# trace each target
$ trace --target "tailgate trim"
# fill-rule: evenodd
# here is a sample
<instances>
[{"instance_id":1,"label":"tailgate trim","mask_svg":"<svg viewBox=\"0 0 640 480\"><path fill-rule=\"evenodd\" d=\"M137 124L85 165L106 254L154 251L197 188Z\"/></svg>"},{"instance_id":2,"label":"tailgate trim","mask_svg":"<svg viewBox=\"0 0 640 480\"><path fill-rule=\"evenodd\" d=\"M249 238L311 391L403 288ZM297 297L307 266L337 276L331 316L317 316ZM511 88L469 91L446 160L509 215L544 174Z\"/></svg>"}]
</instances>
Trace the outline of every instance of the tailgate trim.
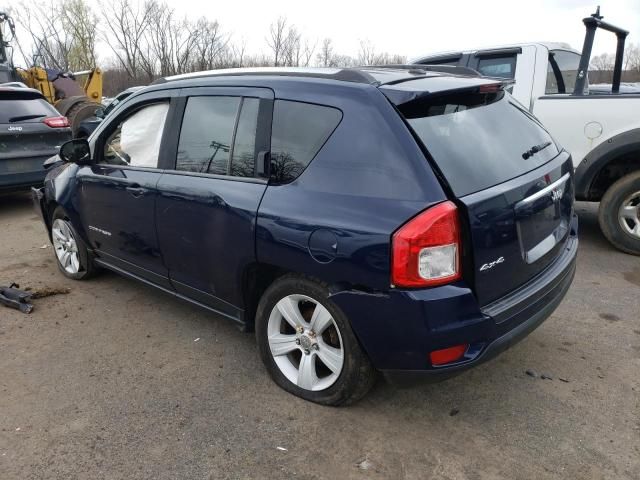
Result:
<instances>
[{"instance_id":1,"label":"tailgate trim","mask_svg":"<svg viewBox=\"0 0 640 480\"><path fill-rule=\"evenodd\" d=\"M564 185L568 181L570 177L570 173L566 173L558 180L549 185L530 196L522 200L515 205L516 211L520 208L541 198L547 195L551 192L556 189L561 185ZM560 192L560 197L561 197L564 192Z\"/></svg>"}]
</instances>

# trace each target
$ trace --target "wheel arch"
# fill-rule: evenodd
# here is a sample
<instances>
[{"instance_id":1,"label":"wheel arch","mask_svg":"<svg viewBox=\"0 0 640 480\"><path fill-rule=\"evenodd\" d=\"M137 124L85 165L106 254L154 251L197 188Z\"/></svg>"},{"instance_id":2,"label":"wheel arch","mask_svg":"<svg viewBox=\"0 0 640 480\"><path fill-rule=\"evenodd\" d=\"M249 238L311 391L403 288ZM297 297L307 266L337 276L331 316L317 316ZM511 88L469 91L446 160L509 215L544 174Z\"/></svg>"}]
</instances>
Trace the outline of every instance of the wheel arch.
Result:
<instances>
[{"instance_id":1,"label":"wheel arch","mask_svg":"<svg viewBox=\"0 0 640 480\"><path fill-rule=\"evenodd\" d=\"M614 136L599 145L588 154L578 166L575 173L576 183L576 199L581 200L599 201L610 186L616 181L631 172L640 170L640 127Z\"/></svg>"}]
</instances>

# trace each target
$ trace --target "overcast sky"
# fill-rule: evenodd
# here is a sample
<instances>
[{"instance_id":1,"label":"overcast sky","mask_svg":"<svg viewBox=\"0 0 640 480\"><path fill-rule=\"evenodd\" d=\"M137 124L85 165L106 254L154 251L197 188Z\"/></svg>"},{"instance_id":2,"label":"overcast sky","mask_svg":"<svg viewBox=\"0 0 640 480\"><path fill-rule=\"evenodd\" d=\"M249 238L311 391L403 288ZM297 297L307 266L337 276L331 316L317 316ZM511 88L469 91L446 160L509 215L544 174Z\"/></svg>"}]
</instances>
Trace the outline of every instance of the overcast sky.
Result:
<instances>
[{"instance_id":1,"label":"overcast sky","mask_svg":"<svg viewBox=\"0 0 640 480\"><path fill-rule=\"evenodd\" d=\"M396 1L324 0L315 1L295 0L248 1L238 0L167 0L177 10L191 17L202 15L218 20L226 32L231 33L236 40L246 38L248 51L255 53L264 50L268 25L280 15L285 16L311 39L333 38L337 53L357 55L360 39L369 39L378 50L406 55L410 58L431 52L539 40L566 42L576 49L581 49L585 31L581 19L594 12L598 2L605 20L631 31L628 42L640 43L640 0L513 0L509 1L495 0ZM603 32L596 39L594 54L615 51L614 35Z\"/></svg>"}]
</instances>

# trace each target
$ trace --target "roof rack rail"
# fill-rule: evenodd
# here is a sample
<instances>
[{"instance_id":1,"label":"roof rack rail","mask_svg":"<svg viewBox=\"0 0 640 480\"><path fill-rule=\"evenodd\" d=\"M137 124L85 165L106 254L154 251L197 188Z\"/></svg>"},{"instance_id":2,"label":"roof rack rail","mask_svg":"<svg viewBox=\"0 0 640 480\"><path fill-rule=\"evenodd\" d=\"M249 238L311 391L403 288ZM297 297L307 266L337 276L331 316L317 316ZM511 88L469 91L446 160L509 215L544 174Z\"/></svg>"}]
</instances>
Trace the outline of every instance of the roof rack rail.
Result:
<instances>
[{"instance_id":1,"label":"roof rack rail","mask_svg":"<svg viewBox=\"0 0 640 480\"><path fill-rule=\"evenodd\" d=\"M378 68L399 69L408 70L410 74L412 70L417 72L414 73L422 73L426 71L455 74L455 75L476 76L483 76L477 71L468 67L449 65L442 65L434 64L436 65L424 64L386 64L384 65L369 65L362 68Z\"/></svg>"}]
</instances>

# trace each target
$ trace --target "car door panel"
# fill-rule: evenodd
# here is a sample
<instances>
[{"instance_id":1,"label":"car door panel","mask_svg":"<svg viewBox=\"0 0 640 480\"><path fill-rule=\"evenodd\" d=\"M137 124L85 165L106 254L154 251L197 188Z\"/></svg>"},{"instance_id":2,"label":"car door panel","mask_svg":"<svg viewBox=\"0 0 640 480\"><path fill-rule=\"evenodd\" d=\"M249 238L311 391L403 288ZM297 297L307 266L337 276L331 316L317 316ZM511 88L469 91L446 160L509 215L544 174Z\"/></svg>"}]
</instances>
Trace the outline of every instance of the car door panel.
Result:
<instances>
[{"instance_id":1,"label":"car door panel","mask_svg":"<svg viewBox=\"0 0 640 480\"><path fill-rule=\"evenodd\" d=\"M157 227L160 249L172 283L177 292L195 299L241 322L243 301L239 292L245 268L255 261L255 223L258 208L268 182L254 175L245 177L207 174L190 171L166 170L158 181L157 218ZM250 167L255 170L255 159L261 157L260 152L269 150L271 112L273 107L273 91L266 89L223 87L184 89L181 93L186 104L188 97L213 96L226 96L259 99L258 123L255 144L255 154ZM176 129L174 140L173 159L177 158L180 129ZM205 140L215 152L221 142L210 140L216 135L212 135ZM236 145L237 120L231 144Z\"/></svg>"},{"instance_id":2,"label":"car door panel","mask_svg":"<svg viewBox=\"0 0 640 480\"><path fill-rule=\"evenodd\" d=\"M155 222L155 213L157 194L157 185L165 162L163 145L165 140L161 129L157 134L160 139L157 168L138 166L109 164L103 157L105 142L122 122L144 108L162 103L170 104L164 118L165 133L169 128L176 102L171 98L180 91L176 90L143 95L131 103L109 122L91 141L95 161L93 165L80 168L77 177L81 209L80 214L90 245L95 251L100 260L165 288L172 288L168 278L168 271L163 262L159 248ZM150 155L145 148L146 137L136 145L136 151L143 155ZM124 144L124 134L118 140L119 144Z\"/></svg>"}]
</instances>

